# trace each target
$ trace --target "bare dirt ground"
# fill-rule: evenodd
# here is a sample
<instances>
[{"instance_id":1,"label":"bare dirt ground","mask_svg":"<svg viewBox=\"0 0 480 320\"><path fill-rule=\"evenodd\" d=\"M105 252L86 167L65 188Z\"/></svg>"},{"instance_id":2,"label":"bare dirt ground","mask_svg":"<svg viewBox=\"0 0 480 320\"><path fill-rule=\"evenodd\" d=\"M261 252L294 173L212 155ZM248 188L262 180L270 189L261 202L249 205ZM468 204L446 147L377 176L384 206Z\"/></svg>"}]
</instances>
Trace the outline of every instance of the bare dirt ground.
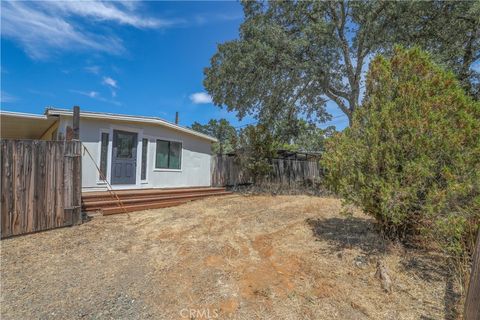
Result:
<instances>
[{"instance_id":1,"label":"bare dirt ground","mask_svg":"<svg viewBox=\"0 0 480 320\"><path fill-rule=\"evenodd\" d=\"M455 317L453 306L457 297L439 256L389 244L374 231L373 222L359 212L348 218L340 214L341 206L338 199L303 196L245 196L236 195L193 202L182 206L114 216L98 217L80 226L49 231L1 241L1 319L12 319L220 319L441 319ZM393 293L385 293L375 275L377 258L382 259L389 270L393 283Z\"/></svg>"}]
</instances>

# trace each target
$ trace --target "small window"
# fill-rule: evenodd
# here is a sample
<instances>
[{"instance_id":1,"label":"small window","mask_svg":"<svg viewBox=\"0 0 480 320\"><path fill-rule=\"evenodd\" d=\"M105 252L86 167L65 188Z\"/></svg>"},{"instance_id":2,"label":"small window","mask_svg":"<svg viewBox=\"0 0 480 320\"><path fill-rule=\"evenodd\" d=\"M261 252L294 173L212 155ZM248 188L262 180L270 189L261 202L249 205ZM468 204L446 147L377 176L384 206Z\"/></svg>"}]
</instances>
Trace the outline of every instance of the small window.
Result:
<instances>
[{"instance_id":1,"label":"small window","mask_svg":"<svg viewBox=\"0 0 480 320\"><path fill-rule=\"evenodd\" d=\"M107 165L108 144L109 140L109 134L107 133L102 132L101 135L101 145L100 166L100 171L101 171L100 175L100 179L102 180L106 179Z\"/></svg>"},{"instance_id":2,"label":"small window","mask_svg":"<svg viewBox=\"0 0 480 320\"><path fill-rule=\"evenodd\" d=\"M142 150L141 169L141 180L146 180L147 161L147 153L148 143L148 139L142 139Z\"/></svg>"},{"instance_id":3,"label":"small window","mask_svg":"<svg viewBox=\"0 0 480 320\"><path fill-rule=\"evenodd\" d=\"M181 164L182 144L179 142L168 141L162 140L157 140L156 146L156 150L155 167L158 169L181 169Z\"/></svg>"}]
</instances>

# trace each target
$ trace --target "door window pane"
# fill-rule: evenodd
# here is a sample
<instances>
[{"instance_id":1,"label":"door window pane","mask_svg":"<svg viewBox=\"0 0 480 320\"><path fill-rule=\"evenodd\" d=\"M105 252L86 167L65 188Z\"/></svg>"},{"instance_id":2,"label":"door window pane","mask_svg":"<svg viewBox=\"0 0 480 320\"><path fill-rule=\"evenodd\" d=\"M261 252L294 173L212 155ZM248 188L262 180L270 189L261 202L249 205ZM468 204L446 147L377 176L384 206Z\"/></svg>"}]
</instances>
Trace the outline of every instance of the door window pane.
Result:
<instances>
[{"instance_id":1,"label":"door window pane","mask_svg":"<svg viewBox=\"0 0 480 320\"><path fill-rule=\"evenodd\" d=\"M147 161L147 153L148 143L148 139L142 139L142 152L141 171L141 180L146 180Z\"/></svg>"},{"instance_id":2,"label":"door window pane","mask_svg":"<svg viewBox=\"0 0 480 320\"><path fill-rule=\"evenodd\" d=\"M116 157L119 158L132 158L133 154L134 139L134 135L118 132L117 135L117 148Z\"/></svg>"}]
</instances>

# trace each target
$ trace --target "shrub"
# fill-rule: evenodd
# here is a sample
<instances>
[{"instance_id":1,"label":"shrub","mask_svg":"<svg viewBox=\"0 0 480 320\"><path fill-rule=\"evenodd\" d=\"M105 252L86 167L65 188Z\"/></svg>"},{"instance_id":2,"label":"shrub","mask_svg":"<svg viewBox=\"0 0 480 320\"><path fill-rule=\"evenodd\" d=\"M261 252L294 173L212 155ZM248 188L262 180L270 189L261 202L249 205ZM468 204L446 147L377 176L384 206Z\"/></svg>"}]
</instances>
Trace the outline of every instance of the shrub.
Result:
<instances>
[{"instance_id":1,"label":"shrub","mask_svg":"<svg viewBox=\"0 0 480 320\"><path fill-rule=\"evenodd\" d=\"M362 208L366 213L375 217L389 234L404 239L412 235L422 235L434 240L448 253L458 257L471 252L480 220L480 104L466 95L453 75L433 63L429 55L416 48L408 50L396 47L390 59L378 56L371 62L367 78L366 95L362 106L355 112L351 126L327 141L325 154L322 161L325 168L327 186L346 200Z\"/></svg>"},{"instance_id":2,"label":"shrub","mask_svg":"<svg viewBox=\"0 0 480 320\"><path fill-rule=\"evenodd\" d=\"M266 126L259 124L255 126L250 125L240 131L239 138L239 147L237 151L238 159L242 168L244 168L253 179L255 183L259 182L267 176L271 171L270 159L274 157L275 153L278 148L278 143Z\"/></svg>"}]
</instances>

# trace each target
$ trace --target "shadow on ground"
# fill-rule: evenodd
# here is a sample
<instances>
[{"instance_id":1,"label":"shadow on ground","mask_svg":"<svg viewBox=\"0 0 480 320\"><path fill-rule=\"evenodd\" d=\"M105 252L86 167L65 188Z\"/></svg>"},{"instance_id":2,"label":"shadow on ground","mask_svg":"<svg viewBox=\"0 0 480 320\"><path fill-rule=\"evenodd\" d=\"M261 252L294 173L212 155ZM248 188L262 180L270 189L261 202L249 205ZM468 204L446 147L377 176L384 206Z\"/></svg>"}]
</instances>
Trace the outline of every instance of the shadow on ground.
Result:
<instances>
[{"instance_id":1,"label":"shadow on ground","mask_svg":"<svg viewBox=\"0 0 480 320\"><path fill-rule=\"evenodd\" d=\"M350 217L344 219L340 218L318 219L307 219L306 222L310 226L315 237L321 240L325 240L331 245L330 253L335 253L347 249L355 248L359 249L366 255L373 255L387 252L387 244L383 237L375 231L373 223L365 219L354 217Z\"/></svg>"},{"instance_id":2,"label":"shadow on ground","mask_svg":"<svg viewBox=\"0 0 480 320\"><path fill-rule=\"evenodd\" d=\"M459 305L461 296L458 290L458 284L456 281L452 270L449 270L446 264L445 258L435 255L422 254L404 258L401 262L403 270L411 273L425 281L430 282L443 281L445 282L444 307L445 320L453 320L459 318Z\"/></svg>"},{"instance_id":3,"label":"shadow on ground","mask_svg":"<svg viewBox=\"0 0 480 320\"><path fill-rule=\"evenodd\" d=\"M319 240L327 241L330 246L327 253L334 254L346 249L360 249L364 255L369 256L381 255L387 253L389 246L391 242L383 237L375 228L375 224L367 219L352 217L346 218L310 219L305 220L311 228L314 236ZM452 320L458 318L458 306L460 299L460 295L457 290L452 272L448 270L444 257L419 250L409 249L416 253L404 257L400 262L402 270L409 273L427 282L432 282L445 281L444 308L445 320ZM423 319L430 319L426 317Z\"/></svg>"}]
</instances>

